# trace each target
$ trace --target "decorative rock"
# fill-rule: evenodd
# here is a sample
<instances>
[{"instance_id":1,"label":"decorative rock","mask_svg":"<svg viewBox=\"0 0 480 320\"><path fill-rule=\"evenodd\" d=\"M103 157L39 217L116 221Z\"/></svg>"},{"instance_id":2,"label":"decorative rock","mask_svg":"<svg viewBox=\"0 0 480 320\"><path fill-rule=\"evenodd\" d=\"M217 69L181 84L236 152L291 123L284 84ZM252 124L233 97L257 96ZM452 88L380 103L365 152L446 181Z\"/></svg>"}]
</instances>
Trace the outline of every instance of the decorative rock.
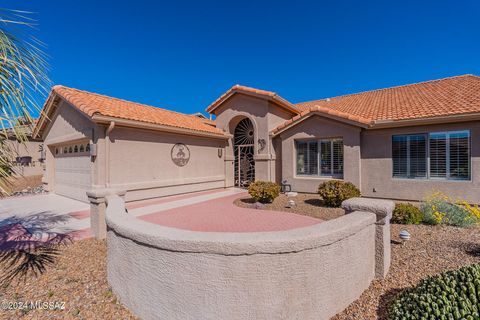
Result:
<instances>
[{"instance_id":1,"label":"decorative rock","mask_svg":"<svg viewBox=\"0 0 480 320\"><path fill-rule=\"evenodd\" d=\"M289 191L291 192L287 192L285 193L287 197L295 197L299 194L297 192Z\"/></svg>"},{"instance_id":2,"label":"decorative rock","mask_svg":"<svg viewBox=\"0 0 480 320\"><path fill-rule=\"evenodd\" d=\"M252 206L254 209L258 209L262 210L265 209L265 204L263 204L259 202L255 202Z\"/></svg>"}]
</instances>

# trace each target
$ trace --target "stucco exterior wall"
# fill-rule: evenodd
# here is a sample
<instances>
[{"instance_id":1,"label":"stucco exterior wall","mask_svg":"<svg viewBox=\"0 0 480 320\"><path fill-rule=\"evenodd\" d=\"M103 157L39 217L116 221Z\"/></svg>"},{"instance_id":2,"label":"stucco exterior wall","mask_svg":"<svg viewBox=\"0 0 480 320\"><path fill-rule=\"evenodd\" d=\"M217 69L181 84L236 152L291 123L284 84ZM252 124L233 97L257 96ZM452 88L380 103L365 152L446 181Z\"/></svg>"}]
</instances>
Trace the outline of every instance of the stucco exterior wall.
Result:
<instances>
[{"instance_id":1,"label":"stucco exterior wall","mask_svg":"<svg viewBox=\"0 0 480 320\"><path fill-rule=\"evenodd\" d=\"M359 297L375 276L376 261L375 238L377 216L373 213L356 211L340 218L309 227L279 232L251 233L205 233L169 228L139 220L125 213L123 201L117 196L109 196L106 218L108 228L107 241L108 252L107 259L108 280L113 291L132 312L143 319L313 319L317 320L328 319L342 310Z\"/></svg>"},{"instance_id":2,"label":"stucco exterior wall","mask_svg":"<svg viewBox=\"0 0 480 320\"><path fill-rule=\"evenodd\" d=\"M32 162L30 166L21 166L19 165L14 167L14 171L17 175L28 177L26 176L42 175L44 165L40 162L41 154L40 148L42 144L42 141L30 140L26 141L22 143L12 139L12 140L7 141L10 149L15 152L15 157L21 157L28 156L32 158Z\"/></svg>"},{"instance_id":3,"label":"stucco exterior wall","mask_svg":"<svg viewBox=\"0 0 480 320\"><path fill-rule=\"evenodd\" d=\"M218 128L233 134L235 128L239 121L246 117L252 121L255 131L254 135L255 151L255 180L261 180L276 181L275 161L276 156L269 133L274 128L285 120L289 119L293 116L290 112L283 109L271 102L257 97L241 94L236 94L223 103L219 108L214 111L216 117L215 121ZM234 160L233 149L233 139L230 139L229 143L226 149L227 159L233 159L228 161ZM227 181L229 181L229 186L233 186L233 170L227 173ZM260 151L258 143L259 139L263 139L266 144L264 149Z\"/></svg>"},{"instance_id":4,"label":"stucco exterior wall","mask_svg":"<svg viewBox=\"0 0 480 320\"><path fill-rule=\"evenodd\" d=\"M51 121L47 127L43 137L46 150L46 164L43 180L45 186L48 191L55 191L55 168L54 147L62 145L69 142L82 141L90 141L99 135L99 127L76 109L65 101L61 101L58 106L56 113L52 116ZM93 168L97 165L92 159L92 178L94 177Z\"/></svg>"},{"instance_id":5,"label":"stucco exterior wall","mask_svg":"<svg viewBox=\"0 0 480 320\"><path fill-rule=\"evenodd\" d=\"M452 197L461 197L472 203L480 203L480 122L465 122L461 123L423 126L372 130L366 130L362 132L362 161L361 165L362 175L362 195L372 197L412 200L420 200L435 191L441 191ZM455 131L458 130L470 130L471 144L471 181L436 180L420 179L401 179L392 177L392 135L435 132L442 131ZM346 167L350 163L345 162Z\"/></svg>"},{"instance_id":6,"label":"stucco exterior wall","mask_svg":"<svg viewBox=\"0 0 480 320\"><path fill-rule=\"evenodd\" d=\"M219 157L219 149L223 150L225 146L225 140L195 137L184 135L174 134L121 127L115 127L110 135L108 163L109 169L107 180L107 185L111 187L129 191L126 199L129 201L208 189L225 187L224 153ZM171 154L172 147L177 143L184 143L190 151L190 158L188 163L181 168L172 161Z\"/></svg>"},{"instance_id":7,"label":"stucco exterior wall","mask_svg":"<svg viewBox=\"0 0 480 320\"><path fill-rule=\"evenodd\" d=\"M361 186L360 163L360 129L352 126L318 116L314 116L307 119L286 131L280 134L281 144L281 150L282 180L287 180L287 184L291 184L293 191L312 193L317 192L319 184L332 178L316 176L302 176L296 174L296 157L295 140L303 140L327 138L342 138L344 147L344 167L343 180L351 182L359 187Z\"/></svg>"}]
</instances>

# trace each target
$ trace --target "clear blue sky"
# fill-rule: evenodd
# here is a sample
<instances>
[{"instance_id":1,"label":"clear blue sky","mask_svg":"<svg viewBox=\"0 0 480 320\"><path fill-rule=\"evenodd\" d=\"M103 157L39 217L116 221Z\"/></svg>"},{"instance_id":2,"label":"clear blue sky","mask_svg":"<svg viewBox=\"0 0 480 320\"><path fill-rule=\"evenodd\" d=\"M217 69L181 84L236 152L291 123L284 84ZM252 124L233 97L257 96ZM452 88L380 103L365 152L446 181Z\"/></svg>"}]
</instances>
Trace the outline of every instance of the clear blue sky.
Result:
<instances>
[{"instance_id":1,"label":"clear blue sky","mask_svg":"<svg viewBox=\"0 0 480 320\"><path fill-rule=\"evenodd\" d=\"M468 73L480 74L480 0L453 1L241 1L115 1L3 0L1 7L35 11L40 24L35 35L48 44L47 52L51 57L51 78L55 84L60 84L188 113L201 111L226 90L237 83L277 92L289 101L298 102Z\"/></svg>"}]
</instances>

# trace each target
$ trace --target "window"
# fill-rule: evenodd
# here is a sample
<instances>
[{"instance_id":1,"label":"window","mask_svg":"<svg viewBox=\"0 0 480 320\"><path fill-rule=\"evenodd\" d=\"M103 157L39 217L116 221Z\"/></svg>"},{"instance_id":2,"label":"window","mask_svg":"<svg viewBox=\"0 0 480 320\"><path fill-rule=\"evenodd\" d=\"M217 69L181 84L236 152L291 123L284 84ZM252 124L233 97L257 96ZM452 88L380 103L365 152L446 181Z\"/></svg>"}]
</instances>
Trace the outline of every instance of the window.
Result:
<instances>
[{"instance_id":1,"label":"window","mask_svg":"<svg viewBox=\"0 0 480 320\"><path fill-rule=\"evenodd\" d=\"M434 179L438 178L449 179L466 180L470 179L469 131L461 131L459 132L445 132L425 134L403 135L396 135L392 137L392 146L393 178L430 178Z\"/></svg>"},{"instance_id":2,"label":"window","mask_svg":"<svg viewBox=\"0 0 480 320\"><path fill-rule=\"evenodd\" d=\"M59 149L57 148L55 148L55 154L58 155L59 153Z\"/></svg>"},{"instance_id":3,"label":"window","mask_svg":"<svg viewBox=\"0 0 480 320\"><path fill-rule=\"evenodd\" d=\"M73 149L71 145L68 150L68 153L72 153L73 151Z\"/></svg>"},{"instance_id":4,"label":"window","mask_svg":"<svg viewBox=\"0 0 480 320\"><path fill-rule=\"evenodd\" d=\"M297 142L297 174L308 175L318 175L318 146L316 141L310 141L308 142Z\"/></svg>"},{"instance_id":5,"label":"window","mask_svg":"<svg viewBox=\"0 0 480 320\"><path fill-rule=\"evenodd\" d=\"M90 144L86 144L85 152L86 150L86 152L90 152Z\"/></svg>"},{"instance_id":6,"label":"window","mask_svg":"<svg viewBox=\"0 0 480 320\"><path fill-rule=\"evenodd\" d=\"M78 149L79 150L77 145L75 145L74 148L74 153L78 153Z\"/></svg>"},{"instance_id":7,"label":"window","mask_svg":"<svg viewBox=\"0 0 480 320\"><path fill-rule=\"evenodd\" d=\"M470 168L469 131L461 131L459 132L452 132L434 133L430 134L430 177L435 178L439 178L459 180L470 180Z\"/></svg>"},{"instance_id":8,"label":"window","mask_svg":"<svg viewBox=\"0 0 480 320\"><path fill-rule=\"evenodd\" d=\"M296 141L297 157L297 175L309 175L332 176L341 177L343 174L343 143L342 139L321 139L323 140L307 141Z\"/></svg>"},{"instance_id":9,"label":"window","mask_svg":"<svg viewBox=\"0 0 480 320\"><path fill-rule=\"evenodd\" d=\"M85 148L83 144L81 146L80 144L79 152L83 153L84 151L85 153Z\"/></svg>"},{"instance_id":10,"label":"window","mask_svg":"<svg viewBox=\"0 0 480 320\"><path fill-rule=\"evenodd\" d=\"M427 139L425 134L420 134L418 135L403 135L393 136L392 143L393 174L393 177L404 178L426 178L427 170L427 145L426 141Z\"/></svg>"},{"instance_id":11,"label":"window","mask_svg":"<svg viewBox=\"0 0 480 320\"><path fill-rule=\"evenodd\" d=\"M68 148L66 147L64 147L63 152L65 154L69 153L68 152Z\"/></svg>"}]
</instances>

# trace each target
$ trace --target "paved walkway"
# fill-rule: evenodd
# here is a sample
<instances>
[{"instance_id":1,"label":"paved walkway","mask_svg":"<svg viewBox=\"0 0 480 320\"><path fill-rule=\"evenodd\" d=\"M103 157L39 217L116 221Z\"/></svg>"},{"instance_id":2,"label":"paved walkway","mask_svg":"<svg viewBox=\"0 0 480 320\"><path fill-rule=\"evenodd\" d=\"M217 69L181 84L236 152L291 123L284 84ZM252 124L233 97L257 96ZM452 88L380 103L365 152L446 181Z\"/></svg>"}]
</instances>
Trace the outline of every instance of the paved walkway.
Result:
<instances>
[{"instance_id":1,"label":"paved walkway","mask_svg":"<svg viewBox=\"0 0 480 320\"><path fill-rule=\"evenodd\" d=\"M237 207L232 203L235 199L247 195L245 191L240 189L232 188L228 189L219 189L127 203L126 207L130 214L149 222L189 230L213 232L248 232L284 230L308 226L321 222L321 220L304 216L283 212L250 209ZM90 208L89 204L52 194L21 197L17 197L0 200L0 250L25 247L50 242L87 238L92 236L90 230Z\"/></svg>"},{"instance_id":2,"label":"paved walkway","mask_svg":"<svg viewBox=\"0 0 480 320\"><path fill-rule=\"evenodd\" d=\"M244 190L232 189L227 191L180 200L142 208L132 213L141 219L149 222L171 227L195 231L212 232L257 232L280 231L304 227L320 223L322 220L306 216L285 212L244 208L238 207L232 203L238 198L249 196ZM154 210L156 211L147 215L147 212Z\"/></svg>"}]
</instances>

